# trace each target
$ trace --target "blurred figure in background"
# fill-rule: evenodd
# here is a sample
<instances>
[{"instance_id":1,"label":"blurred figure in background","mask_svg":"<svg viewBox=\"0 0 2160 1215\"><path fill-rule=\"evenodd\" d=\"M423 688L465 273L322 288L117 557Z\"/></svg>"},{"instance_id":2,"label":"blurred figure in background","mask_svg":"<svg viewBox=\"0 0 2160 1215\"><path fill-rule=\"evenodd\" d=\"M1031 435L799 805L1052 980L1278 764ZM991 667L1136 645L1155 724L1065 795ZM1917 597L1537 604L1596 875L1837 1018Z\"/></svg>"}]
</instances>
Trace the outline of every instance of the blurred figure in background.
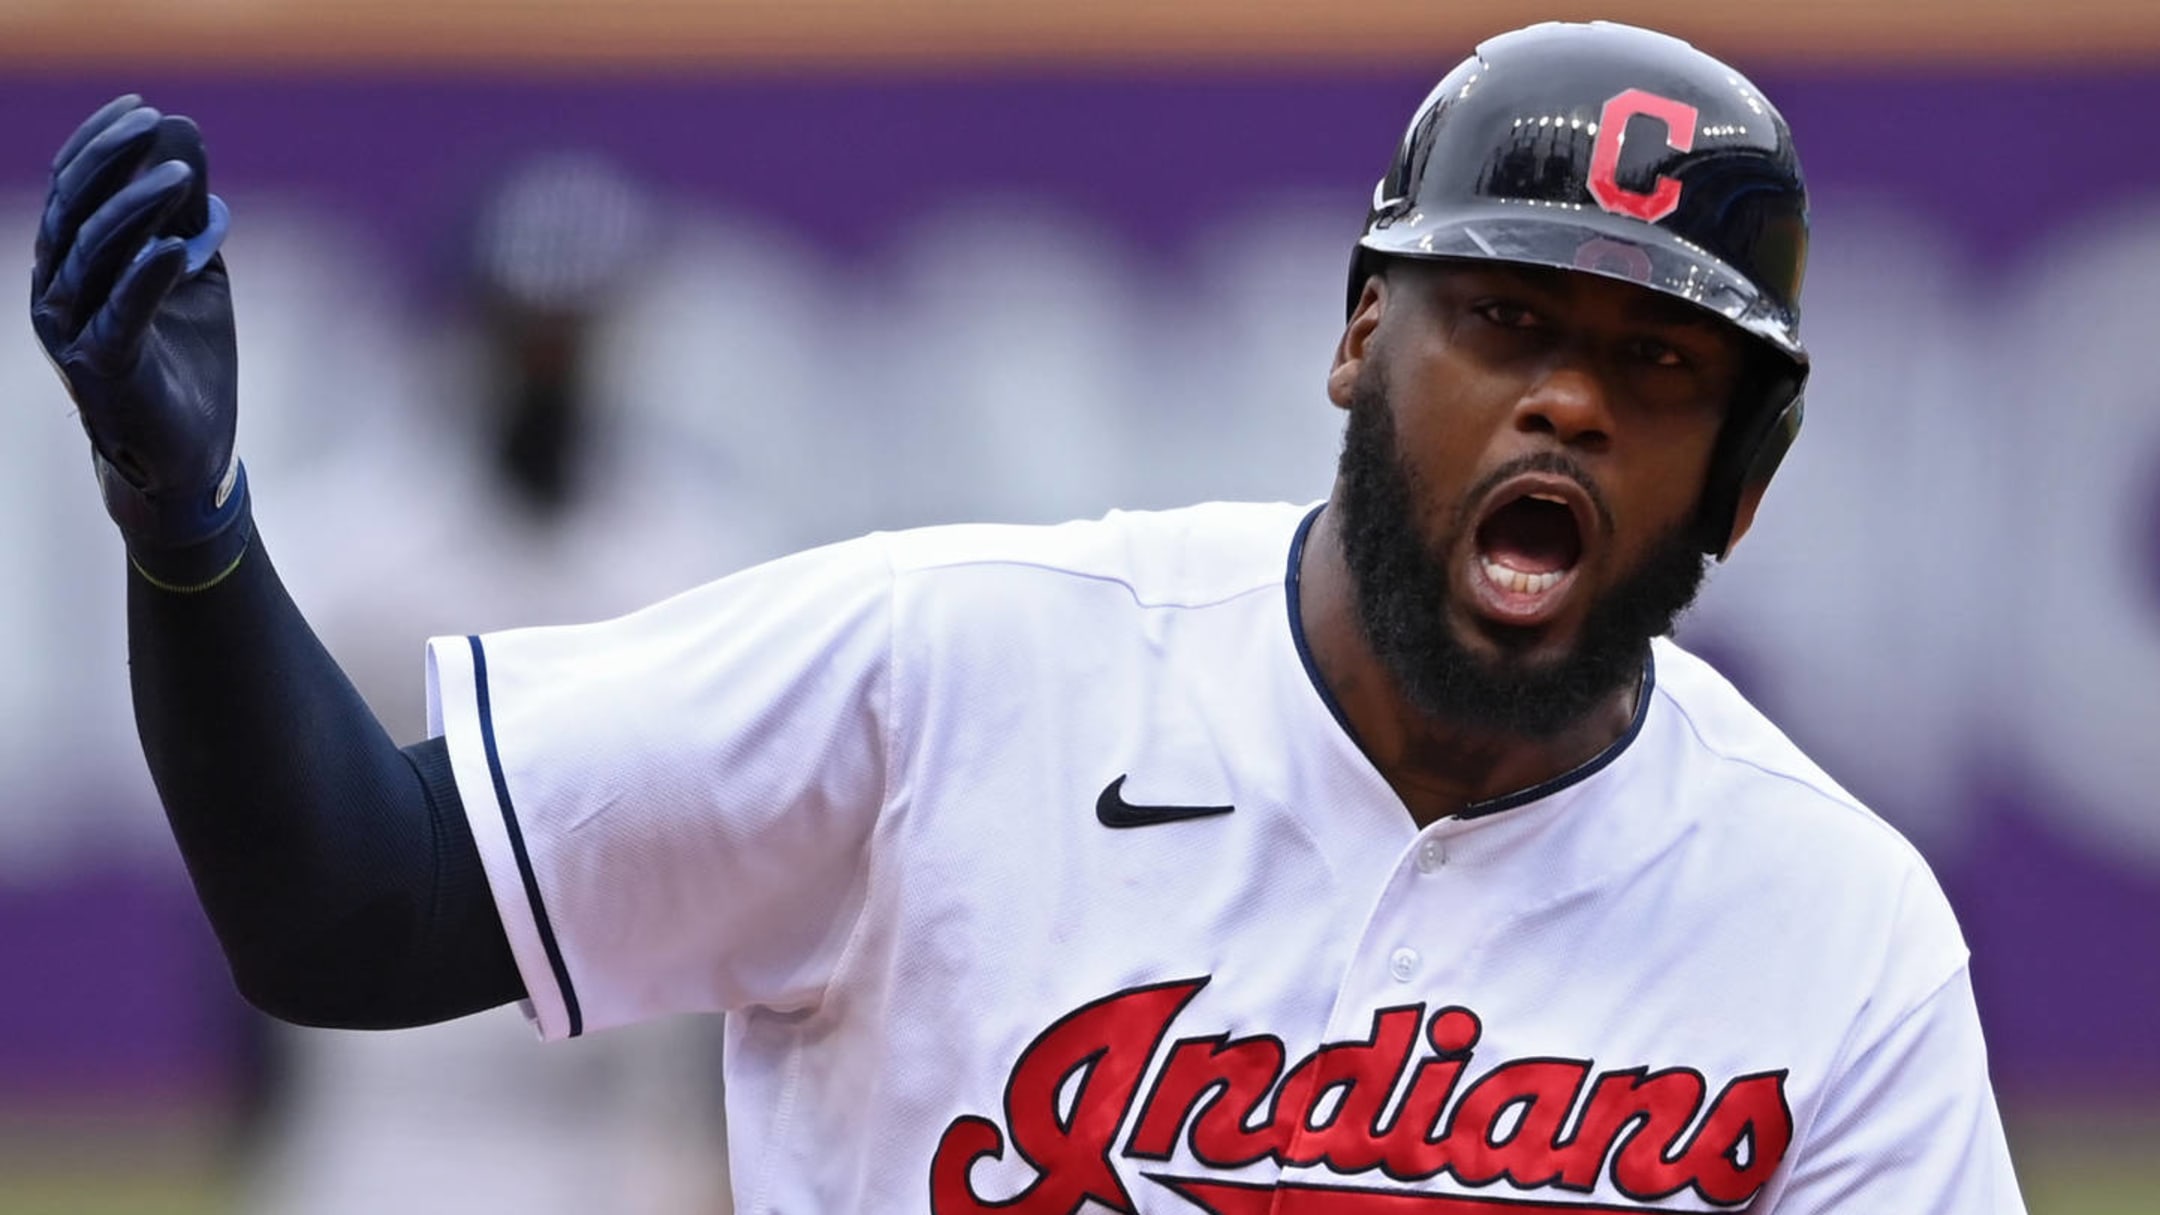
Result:
<instances>
[{"instance_id":1,"label":"blurred figure in background","mask_svg":"<svg viewBox=\"0 0 2160 1215\"><path fill-rule=\"evenodd\" d=\"M439 387L424 434L387 434L341 453L279 530L289 582L321 611L322 635L395 736L423 735L416 658L426 637L455 630L604 618L644 605L778 550L788 538L754 530L786 512L730 508L725 492L643 413L624 404L596 355L623 307L622 275L655 252L656 207L636 186L597 160L561 155L523 164L490 195L478 218L466 268L476 329L445 334L426 383ZM727 1209L717 1020L677 1020L541 1051L515 1007L438 1026L388 1033L301 1031L263 1021L266 1091L244 1205L262 1215L615 1212L631 1215L712 1215Z\"/></svg>"}]
</instances>

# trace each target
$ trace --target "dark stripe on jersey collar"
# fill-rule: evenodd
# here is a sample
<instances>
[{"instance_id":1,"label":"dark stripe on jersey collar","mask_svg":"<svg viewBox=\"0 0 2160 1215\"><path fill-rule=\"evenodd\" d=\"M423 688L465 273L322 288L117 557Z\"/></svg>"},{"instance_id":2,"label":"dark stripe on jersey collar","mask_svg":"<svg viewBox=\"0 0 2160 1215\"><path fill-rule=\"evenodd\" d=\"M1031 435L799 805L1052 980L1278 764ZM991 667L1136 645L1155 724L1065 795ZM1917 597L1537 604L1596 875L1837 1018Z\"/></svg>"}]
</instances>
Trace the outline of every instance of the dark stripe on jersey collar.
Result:
<instances>
[{"instance_id":1,"label":"dark stripe on jersey collar","mask_svg":"<svg viewBox=\"0 0 2160 1215\"><path fill-rule=\"evenodd\" d=\"M1654 656L1646 646L1636 704L1631 720L1623 734L1599 753L1575 768L1548 780L1519 791L1467 805L1456 817L1464 819L1480 817L1537 801L1591 777L1615 761L1638 737L1645 723L1654 688Z\"/></svg>"},{"instance_id":2,"label":"dark stripe on jersey collar","mask_svg":"<svg viewBox=\"0 0 2160 1215\"><path fill-rule=\"evenodd\" d=\"M1310 532L1326 504L1322 503L1308 512L1297 528L1290 548L1285 583L1290 632L1298 657L1311 684L1341 729L1363 753L1364 745L1327 684L1320 674L1310 651L1301 616L1301 579L1302 557Z\"/></svg>"},{"instance_id":3,"label":"dark stripe on jersey collar","mask_svg":"<svg viewBox=\"0 0 2160 1215\"><path fill-rule=\"evenodd\" d=\"M1645 723L1655 683L1654 656L1646 646L1637 700L1629 725L1620 737L1586 762L1544 782L1517 791L1468 805L1454 817L1462 820L1480 817L1538 801L1595 775L1619 757L1639 735ZM1314 507L1300 522L1290 547L1285 583L1289 627L1293 643L1309 681L1341 729L1362 752L1365 746L1315 665L1302 624L1300 603L1302 554L1311 530L1326 503Z\"/></svg>"},{"instance_id":4,"label":"dark stripe on jersey collar","mask_svg":"<svg viewBox=\"0 0 2160 1215\"><path fill-rule=\"evenodd\" d=\"M477 711L485 754L498 803L528 901L547 959L562 996L568 1022L568 1036L575 1037L582 1033L582 1012L544 905L517 817L514 811L500 759L493 727L484 653L479 636L469 636L474 666Z\"/></svg>"}]
</instances>

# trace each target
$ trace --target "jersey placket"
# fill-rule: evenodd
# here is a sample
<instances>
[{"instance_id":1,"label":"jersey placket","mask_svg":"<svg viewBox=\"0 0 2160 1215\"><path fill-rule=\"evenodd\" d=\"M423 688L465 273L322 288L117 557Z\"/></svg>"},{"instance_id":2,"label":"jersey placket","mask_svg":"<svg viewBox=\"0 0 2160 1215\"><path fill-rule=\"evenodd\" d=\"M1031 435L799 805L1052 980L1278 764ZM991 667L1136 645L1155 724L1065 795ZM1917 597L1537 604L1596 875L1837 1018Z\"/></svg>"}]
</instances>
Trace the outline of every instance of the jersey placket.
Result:
<instances>
[{"instance_id":1,"label":"jersey placket","mask_svg":"<svg viewBox=\"0 0 2160 1215\"><path fill-rule=\"evenodd\" d=\"M1450 1005L1449 977L1480 943L1464 877L1451 863L1464 833L1494 824L1445 819L1425 827L1398 856L1370 911L1332 1006L1310 1094L1284 1092L1283 1098L1309 1109L1285 1148L1281 1182L1269 1209L1287 1213L1313 1210L1330 1200L1310 1187L1339 1187L1377 1180L1386 1142L1399 1134L1422 1136L1428 1128L1397 1125L1421 1064L1436 1057L1433 1036L1447 1037L1436 1017Z\"/></svg>"}]
</instances>

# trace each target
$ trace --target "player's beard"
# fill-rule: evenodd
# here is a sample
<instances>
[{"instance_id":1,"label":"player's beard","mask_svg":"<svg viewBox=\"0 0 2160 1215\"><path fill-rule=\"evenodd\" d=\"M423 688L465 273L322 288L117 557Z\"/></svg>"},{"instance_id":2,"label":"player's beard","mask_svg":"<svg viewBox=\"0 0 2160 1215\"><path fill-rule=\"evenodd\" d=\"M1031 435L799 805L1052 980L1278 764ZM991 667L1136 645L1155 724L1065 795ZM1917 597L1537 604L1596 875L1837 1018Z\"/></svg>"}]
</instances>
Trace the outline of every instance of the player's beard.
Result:
<instances>
[{"instance_id":1,"label":"player's beard","mask_svg":"<svg viewBox=\"0 0 2160 1215\"><path fill-rule=\"evenodd\" d=\"M1512 652L1503 639L1501 656L1490 660L1472 651L1451 622L1446 599L1453 582L1448 554L1458 553L1479 495L1472 492L1452 512L1448 532L1429 543L1423 536L1413 475L1400 450L1384 379L1375 364L1368 363L1354 390L1338 472L1338 525L1363 637L1414 708L1436 719L1529 738L1550 738L1576 723L1642 671L1650 638L1668 633L1699 591L1707 566L1694 526L1681 525L1657 540L1640 564L1592 603L1574 646L1558 659L1535 661Z\"/></svg>"}]
</instances>

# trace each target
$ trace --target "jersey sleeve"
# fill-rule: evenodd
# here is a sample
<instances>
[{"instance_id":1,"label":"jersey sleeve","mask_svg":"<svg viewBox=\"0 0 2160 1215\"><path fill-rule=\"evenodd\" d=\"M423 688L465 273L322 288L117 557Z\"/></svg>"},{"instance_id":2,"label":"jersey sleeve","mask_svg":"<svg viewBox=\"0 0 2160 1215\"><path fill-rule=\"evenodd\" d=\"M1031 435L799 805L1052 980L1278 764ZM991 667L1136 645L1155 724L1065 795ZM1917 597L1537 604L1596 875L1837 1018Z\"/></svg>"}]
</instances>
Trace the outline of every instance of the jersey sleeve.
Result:
<instances>
[{"instance_id":1,"label":"jersey sleeve","mask_svg":"<svg viewBox=\"0 0 2160 1215\"><path fill-rule=\"evenodd\" d=\"M610 622L430 640L426 657L430 731L445 736L458 788L528 995L524 1009L544 1037L554 1038L670 1014L752 1006L810 1008L820 997L862 906L868 844L885 796L892 573L882 537L872 536L758 566Z\"/></svg>"},{"instance_id":2,"label":"jersey sleeve","mask_svg":"<svg viewBox=\"0 0 2160 1215\"><path fill-rule=\"evenodd\" d=\"M1833 1212L1896 1211L1919 1215L2024 1215L2022 1203L1987 1070L1985 1051L1968 972L1961 968L1938 992L1855 1059L1830 1095L1800 1156L1787 1193L1773 1208L1777 1215L1829 1215Z\"/></svg>"},{"instance_id":3,"label":"jersey sleeve","mask_svg":"<svg viewBox=\"0 0 2160 1215\"><path fill-rule=\"evenodd\" d=\"M1894 1211L1910 1215L2023 1215L2024 1210L1992 1087L1982 1028L1970 980L1969 953L1950 904L1915 853L1891 921L1890 945L1865 1005L1854 1018L1822 1098L1801 1134L1782 1194L1765 1208L1776 1215L1825 1215L1861 1211Z\"/></svg>"}]
</instances>

